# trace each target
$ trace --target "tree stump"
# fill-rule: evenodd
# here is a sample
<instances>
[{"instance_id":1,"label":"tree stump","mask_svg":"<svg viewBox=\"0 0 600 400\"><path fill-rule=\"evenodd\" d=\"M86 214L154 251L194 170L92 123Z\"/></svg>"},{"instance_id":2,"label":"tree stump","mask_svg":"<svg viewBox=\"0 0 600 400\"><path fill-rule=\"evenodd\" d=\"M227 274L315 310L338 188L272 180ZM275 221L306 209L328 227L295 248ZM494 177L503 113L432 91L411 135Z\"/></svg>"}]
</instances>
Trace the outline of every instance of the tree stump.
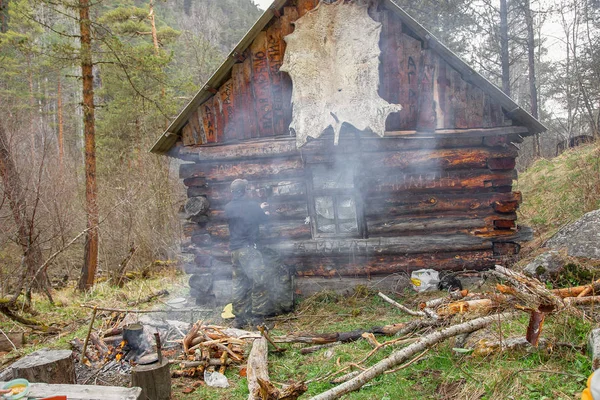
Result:
<instances>
[{"instance_id":1,"label":"tree stump","mask_svg":"<svg viewBox=\"0 0 600 400\"><path fill-rule=\"evenodd\" d=\"M38 382L52 384L76 384L76 378L74 361L71 350L55 350L41 349L19 360L7 368L12 370L12 379L23 378L31 382Z\"/></svg>"},{"instance_id":2,"label":"tree stump","mask_svg":"<svg viewBox=\"0 0 600 400\"><path fill-rule=\"evenodd\" d=\"M169 400L171 395L171 380L170 365L168 359L164 358L162 363L157 363L146 365L139 365L133 368L131 380L132 386L141 388L142 390L141 400Z\"/></svg>"}]
</instances>

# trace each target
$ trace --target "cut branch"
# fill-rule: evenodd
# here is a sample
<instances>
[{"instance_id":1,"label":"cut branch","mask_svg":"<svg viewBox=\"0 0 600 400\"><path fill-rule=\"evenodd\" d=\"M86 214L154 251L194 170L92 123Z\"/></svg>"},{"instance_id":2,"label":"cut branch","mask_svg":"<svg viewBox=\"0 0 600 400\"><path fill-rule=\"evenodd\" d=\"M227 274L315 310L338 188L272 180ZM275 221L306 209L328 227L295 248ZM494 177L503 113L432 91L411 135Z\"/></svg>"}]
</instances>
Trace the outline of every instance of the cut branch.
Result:
<instances>
[{"instance_id":1,"label":"cut branch","mask_svg":"<svg viewBox=\"0 0 600 400\"><path fill-rule=\"evenodd\" d=\"M374 378L397 365L402 363L419 353L446 339L460 334L472 332L481 329L495 321L501 321L514 315L514 313L505 313L478 318L467 322L442 329L423 337L417 342L393 353L389 357L384 359L352 379L325 392L311 398L311 400L330 400L339 398L343 395L359 389L365 384Z\"/></svg>"}]
</instances>

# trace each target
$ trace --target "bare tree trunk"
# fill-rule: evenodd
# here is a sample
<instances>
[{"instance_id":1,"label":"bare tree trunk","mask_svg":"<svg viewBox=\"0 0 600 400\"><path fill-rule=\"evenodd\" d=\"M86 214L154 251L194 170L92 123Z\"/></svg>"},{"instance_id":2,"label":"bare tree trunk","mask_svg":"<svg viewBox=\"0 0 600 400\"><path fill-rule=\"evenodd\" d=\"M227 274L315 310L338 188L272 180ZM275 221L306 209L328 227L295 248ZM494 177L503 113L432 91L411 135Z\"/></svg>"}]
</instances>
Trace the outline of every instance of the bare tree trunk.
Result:
<instances>
[{"instance_id":1,"label":"bare tree trunk","mask_svg":"<svg viewBox=\"0 0 600 400\"><path fill-rule=\"evenodd\" d=\"M508 31L508 13L507 0L500 0L500 30L501 58L502 80L502 89L504 93L508 96L510 96L510 85L509 62L509 54Z\"/></svg>"},{"instance_id":2,"label":"bare tree trunk","mask_svg":"<svg viewBox=\"0 0 600 400\"><path fill-rule=\"evenodd\" d=\"M528 73L531 104L531 113L533 117L538 118L538 97L536 81L535 64L535 42L533 20L529 0L523 0L523 10L525 15L527 30L527 41L528 63ZM533 139L534 141L534 156L540 158L541 154L539 134L535 134Z\"/></svg>"},{"instance_id":3,"label":"bare tree trunk","mask_svg":"<svg viewBox=\"0 0 600 400\"><path fill-rule=\"evenodd\" d=\"M90 28L91 22L89 14L90 5L88 0L79 0L79 17L81 50L80 51L82 77L85 153L86 197L87 228L84 261L78 286L79 290L88 290L93 286L98 262L98 229L99 215L97 201L96 168L95 129L94 109L93 68L91 48L91 33Z\"/></svg>"},{"instance_id":4,"label":"bare tree trunk","mask_svg":"<svg viewBox=\"0 0 600 400\"><path fill-rule=\"evenodd\" d=\"M17 242L21 248L23 253L22 264L22 268L14 295L11 301L13 304L17 300L26 282L34 278L37 268L42 263L42 256L39 244L35 241L38 237L34 223L28 213L24 191L15 165L12 157L7 136L3 126L0 123L0 175L4 188L4 193L10 206L17 230L16 235ZM48 290L48 279L44 271L31 286L39 289Z\"/></svg>"},{"instance_id":5,"label":"bare tree trunk","mask_svg":"<svg viewBox=\"0 0 600 400\"><path fill-rule=\"evenodd\" d=\"M152 35L153 43L155 50L155 54L159 55L159 47L155 22L155 19L153 5L153 0L150 0L149 7L149 19L151 23L151 33Z\"/></svg>"},{"instance_id":6,"label":"bare tree trunk","mask_svg":"<svg viewBox=\"0 0 600 400\"><path fill-rule=\"evenodd\" d=\"M59 164L61 172L63 171L64 161L64 126L63 115L62 92L62 86L61 75L60 70L57 79L57 105L58 127L58 140L59 160Z\"/></svg>"}]
</instances>

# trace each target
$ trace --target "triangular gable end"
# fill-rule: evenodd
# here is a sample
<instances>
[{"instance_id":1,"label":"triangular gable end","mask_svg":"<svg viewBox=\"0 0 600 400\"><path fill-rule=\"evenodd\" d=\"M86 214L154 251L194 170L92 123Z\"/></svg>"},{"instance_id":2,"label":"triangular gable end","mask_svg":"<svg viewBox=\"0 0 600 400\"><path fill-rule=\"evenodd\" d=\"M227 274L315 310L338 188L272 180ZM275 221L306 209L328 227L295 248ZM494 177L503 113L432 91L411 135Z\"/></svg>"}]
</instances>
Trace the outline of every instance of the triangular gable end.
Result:
<instances>
[{"instance_id":1,"label":"triangular gable end","mask_svg":"<svg viewBox=\"0 0 600 400\"><path fill-rule=\"evenodd\" d=\"M382 51L381 97L391 102L403 104L404 111L398 115L389 117L386 129L390 131L461 129L501 126L512 121L527 128L519 131L524 136L544 131L545 127L508 97L501 90L471 68L391 0L381 0L383 32L380 44ZM184 109L152 147L151 152L166 154L183 135L185 144L219 143L234 140L283 135L289 123L292 110L285 107L291 86L288 77L277 71L283 60L282 39L292 29L290 22L316 5L316 0L277 0L263 14L201 90ZM252 103L256 103L252 110L242 109ZM297 7L289 7L293 2ZM475 103L482 107L472 107ZM483 110L469 113L479 108ZM503 121L505 115L509 120Z\"/></svg>"}]
</instances>

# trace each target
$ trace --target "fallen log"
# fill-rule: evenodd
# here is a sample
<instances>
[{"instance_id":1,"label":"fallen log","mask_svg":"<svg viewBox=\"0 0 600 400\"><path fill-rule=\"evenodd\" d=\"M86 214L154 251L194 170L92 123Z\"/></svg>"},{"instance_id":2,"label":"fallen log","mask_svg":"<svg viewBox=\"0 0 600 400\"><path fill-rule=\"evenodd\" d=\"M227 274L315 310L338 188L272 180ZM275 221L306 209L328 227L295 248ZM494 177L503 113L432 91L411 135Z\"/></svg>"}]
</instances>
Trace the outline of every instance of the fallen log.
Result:
<instances>
[{"instance_id":1,"label":"fallen log","mask_svg":"<svg viewBox=\"0 0 600 400\"><path fill-rule=\"evenodd\" d=\"M585 297L570 297L564 298L565 303L569 306L580 305L584 305L596 303L600 303L600 296L589 296Z\"/></svg>"},{"instance_id":2,"label":"fallen log","mask_svg":"<svg viewBox=\"0 0 600 400\"><path fill-rule=\"evenodd\" d=\"M13 350L16 350L24 346L25 341L24 332L5 332L0 329L0 352L9 352Z\"/></svg>"},{"instance_id":3,"label":"fallen log","mask_svg":"<svg viewBox=\"0 0 600 400\"><path fill-rule=\"evenodd\" d=\"M268 352L268 347L267 340L264 338L254 340L247 364L247 377L249 393L248 400L261 400L260 387L258 380L269 381L267 360Z\"/></svg>"},{"instance_id":4,"label":"fallen log","mask_svg":"<svg viewBox=\"0 0 600 400\"><path fill-rule=\"evenodd\" d=\"M597 292L600 292L600 279L590 284L566 288L554 289L551 292L562 298L575 297L579 297L582 293L586 293L585 296L591 293L594 294Z\"/></svg>"},{"instance_id":5,"label":"fallen log","mask_svg":"<svg viewBox=\"0 0 600 400\"><path fill-rule=\"evenodd\" d=\"M17 322L29 328L45 333L57 333L61 330L51 326L48 326L36 320L21 316L17 311L13 309L13 303L10 301L12 300L0 298L0 312L12 320Z\"/></svg>"},{"instance_id":6,"label":"fallen log","mask_svg":"<svg viewBox=\"0 0 600 400\"><path fill-rule=\"evenodd\" d=\"M339 342L349 342L358 340L362 338L362 334L366 333L370 333L388 336L405 333L427 327L434 326L440 323L439 321L426 319L424 320L419 319L405 323L392 324L379 327L374 327L368 330L359 329L347 332L319 333L306 333L300 332L272 338L275 343L302 343L318 345Z\"/></svg>"},{"instance_id":7,"label":"fallen log","mask_svg":"<svg viewBox=\"0 0 600 400\"><path fill-rule=\"evenodd\" d=\"M492 315L480 318L439 330L431 334L424 336L415 343L395 352L390 356L379 362L348 381L325 392L311 398L311 400L330 400L339 398L343 395L359 389L365 384L377 376L381 375L387 370L409 359L415 355L436 344L451 337L464 333L471 332L481 329L493 322L512 317L515 313L504 313L502 314Z\"/></svg>"}]
</instances>

